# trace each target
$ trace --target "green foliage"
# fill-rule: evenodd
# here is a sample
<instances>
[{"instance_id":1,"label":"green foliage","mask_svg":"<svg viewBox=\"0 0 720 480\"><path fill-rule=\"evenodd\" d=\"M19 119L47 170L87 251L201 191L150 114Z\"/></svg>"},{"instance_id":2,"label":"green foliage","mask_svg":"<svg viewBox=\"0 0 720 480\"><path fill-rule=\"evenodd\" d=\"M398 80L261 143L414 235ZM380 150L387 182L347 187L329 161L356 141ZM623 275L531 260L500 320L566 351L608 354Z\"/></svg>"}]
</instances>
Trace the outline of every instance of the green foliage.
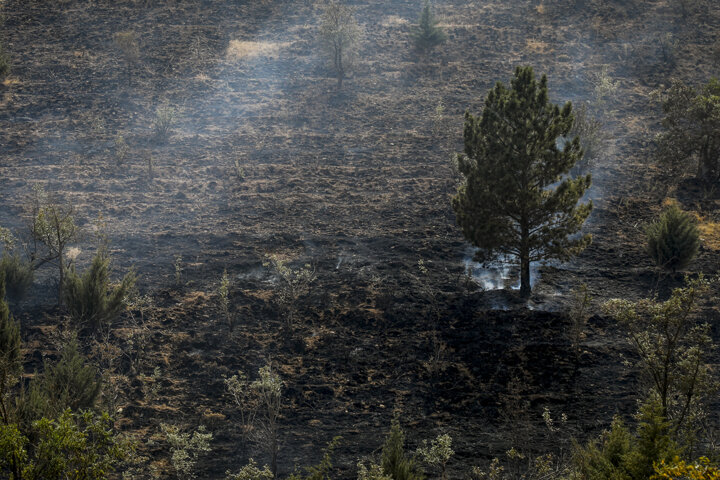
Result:
<instances>
[{"instance_id":1,"label":"green foliage","mask_svg":"<svg viewBox=\"0 0 720 480\"><path fill-rule=\"evenodd\" d=\"M33 242L33 248L30 255L30 261L36 269L42 264L55 261L57 265L59 274L58 289L58 303L61 303L66 266L65 261L65 253L67 246L77 238L78 230L74 220L75 210L73 204L61 204L46 193L42 187L36 186L33 191L30 203L28 207L30 219L30 232ZM44 252L39 251L44 247Z\"/></svg>"},{"instance_id":2,"label":"green foliage","mask_svg":"<svg viewBox=\"0 0 720 480\"><path fill-rule=\"evenodd\" d=\"M0 477L21 480L105 480L132 451L132 447L125 438L115 433L112 420L106 413L98 414L90 412L74 413L67 409L54 419L43 418L33 423L33 439L32 448L28 448L30 442L27 436L21 432L15 424L0 425Z\"/></svg>"},{"instance_id":3,"label":"green foliage","mask_svg":"<svg viewBox=\"0 0 720 480\"><path fill-rule=\"evenodd\" d=\"M655 399L642 404L638 417L638 425L634 447L626 457L625 462L632 478L639 480L649 478L654 472L654 464L663 460L668 461L680 453L677 447L671 439L670 430L671 424L666 418L664 409L661 403Z\"/></svg>"},{"instance_id":4,"label":"green foliage","mask_svg":"<svg viewBox=\"0 0 720 480\"><path fill-rule=\"evenodd\" d=\"M392 478L384 472L382 466L374 462L370 462L369 467L364 464L366 463L359 461L357 465L358 471L358 475L357 480L392 480Z\"/></svg>"},{"instance_id":5,"label":"green foliage","mask_svg":"<svg viewBox=\"0 0 720 480\"><path fill-rule=\"evenodd\" d=\"M590 441L584 448L576 443L573 459L577 473L578 480L630 480L631 478L624 464L626 456L629 454L631 446L631 435L621 420L616 417L613 421L610 430L603 433L600 441Z\"/></svg>"},{"instance_id":6,"label":"green foliage","mask_svg":"<svg viewBox=\"0 0 720 480\"><path fill-rule=\"evenodd\" d=\"M43 373L36 376L31 383L28 391L19 403L21 414L26 423L45 417L52 418L69 408L75 411L90 409L94 407L102 387L102 383L96 368L87 364L78 349L77 341L73 340L64 346L60 358L57 363L46 362Z\"/></svg>"},{"instance_id":7,"label":"green foliage","mask_svg":"<svg viewBox=\"0 0 720 480\"><path fill-rule=\"evenodd\" d=\"M236 474L226 473L226 480L272 480L274 476L267 465L260 469L251 457L246 465Z\"/></svg>"},{"instance_id":8,"label":"green foliage","mask_svg":"<svg viewBox=\"0 0 720 480\"><path fill-rule=\"evenodd\" d=\"M638 427L635 435L631 434L619 418L614 418L610 431L604 432L599 442L591 441L584 447L576 445L573 459L575 466L577 480L647 480L654 472L654 465L662 461L668 461L681 452L671 439L669 423L663 415L660 403L656 401L649 401L641 406L638 416Z\"/></svg>"},{"instance_id":9,"label":"green foliage","mask_svg":"<svg viewBox=\"0 0 720 480\"><path fill-rule=\"evenodd\" d=\"M570 102L561 109L549 101L546 75L537 83L532 67L518 67L509 89L499 82L488 95L480 118L466 112L464 132L465 152L458 157L458 167L465 178L452 202L463 235L478 248L476 260L483 262L504 254L518 258L521 268L521 295L530 295L530 262L554 258L566 259L581 252L591 241L590 235L576 235L591 212L592 203L577 204L591 184L590 175L572 179L564 177L583 155L578 137L565 143L561 150L557 140L568 135L574 120Z\"/></svg>"},{"instance_id":10,"label":"green foliage","mask_svg":"<svg viewBox=\"0 0 720 480\"><path fill-rule=\"evenodd\" d=\"M273 371L272 366L269 364L258 369L259 378L250 382L248 376L242 372L225 380L225 384L234 401L240 409L243 437L247 431L252 441L267 451L270 457L270 468L273 475L277 475L277 459L279 448L279 427L280 413L282 409L282 380L278 374Z\"/></svg>"},{"instance_id":11,"label":"green foliage","mask_svg":"<svg viewBox=\"0 0 720 480\"><path fill-rule=\"evenodd\" d=\"M168 105L163 105L156 109L155 117L153 123L153 128L156 140L160 142L165 142L168 138L172 127L176 120L176 110Z\"/></svg>"},{"instance_id":12,"label":"green foliage","mask_svg":"<svg viewBox=\"0 0 720 480\"><path fill-rule=\"evenodd\" d=\"M20 476L15 473L22 471L22 465L27 464L28 455L27 450L28 439L23 435L15 424L0 424L0 475L6 472L12 472L12 476L8 477L14 480Z\"/></svg>"},{"instance_id":13,"label":"green foliage","mask_svg":"<svg viewBox=\"0 0 720 480\"><path fill-rule=\"evenodd\" d=\"M6 294L9 299L16 302L22 300L26 295L33 282L34 276L34 272L30 263L21 259L19 255L4 252L0 260L0 275L3 275L6 280Z\"/></svg>"},{"instance_id":14,"label":"green foliage","mask_svg":"<svg viewBox=\"0 0 720 480\"><path fill-rule=\"evenodd\" d=\"M583 154L572 168L571 173L574 177L583 176L591 172L604 153L605 145L607 140L605 135L602 121L591 114L587 103L583 103L574 112L574 120L571 128L569 132L568 138L579 138Z\"/></svg>"},{"instance_id":15,"label":"green foliage","mask_svg":"<svg viewBox=\"0 0 720 480\"><path fill-rule=\"evenodd\" d=\"M232 331L233 325L233 316L230 310L229 292L230 286L230 279L225 269L221 278L217 293L219 298L219 305L224 317L225 317L229 327Z\"/></svg>"},{"instance_id":16,"label":"green foliage","mask_svg":"<svg viewBox=\"0 0 720 480\"><path fill-rule=\"evenodd\" d=\"M424 54L426 54L439 45L445 42L447 37L442 28L438 27L438 22L432 12L429 0L425 0L424 6L417 25L412 29L411 37L417 50Z\"/></svg>"},{"instance_id":17,"label":"green foliage","mask_svg":"<svg viewBox=\"0 0 720 480\"><path fill-rule=\"evenodd\" d=\"M317 465L305 467L305 475L295 473L289 476L287 480L330 480L329 474L332 467L332 455L334 451L340 443L342 437L334 437L332 441L327 446L323 453L323 456L321 460Z\"/></svg>"},{"instance_id":18,"label":"green foliage","mask_svg":"<svg viewBox=\"0 0 720 480\"><path fill-rule=\"evenodd\" d=\"M327 0L323 8L319 33L321 46L330 60L332 66L336 73L339 88L342 88L343 82L348 72L352 69L357 53L360 36L360 29L355 18L355 9L344 4L339 0Z\"/></svg>"},{"instance_id":19,"label":"green foliage","mask_svg":"<svg viewBox=\"0 0 720 480\"><path fill-rule=\"evenodd\" d=\"M427 441L424 441L422 447L417 448L417 454L423 461L432 466L439 469L441 473L440 478L443 480L447 480L446 469L447 463L454 454L454 452L451 447L452 443L452 438L447 434L437 436L428 446Z\"/></svg>"},{"instance_id":20,"label":"green foliage","mask_svg":"<svg viewBox=\"0 0 720 480\"><path fill-rule=\"evenodd\" d=\"M647 251L658 267L675 272L686 267L696 256L700 245L700 238L696 219L690 214L682 211L677 205L673 204L662 213L660 219L650 224L646 230L647 240Z\"/></svg>"},{"instance_id":21,"label":"green foliage","mask_svg":"<svg viewBox=\"0 0 720 480\"><path fill-rule=\"evenodd\" d=\"M213 436L211 433L206 433L205 426L199 426L197 430L191 433L181 432L177 426L165 424L161 424L161 428L170 446L171 458L171 463L178 478L182 480L195 478L194 470L200 454L211 451L209 444Z\"/></svg>"},{"instance_id":22,"label":"green foliage","mask_svg":"<svg viewBox=\"0 0 720 480\"><path fill-rule=\"evenodd\" d=\"M381 463L384 473L389 476L394 480L422 480L425 478L421 468L417 466L413 458L407 456L404 449L405 445L405 434L400 425L398 417L392 420L390 431L382 448Z\"/></svg>"},{"instance_id":23,"label":"green foliage","mask_svg":"<svg viewBox=\"0 0 720 480\"><path fill-rule=\"evenodd\" d=\"M5 423L9 422L8 402L7 404L9 391L17 382L22 372L22 359L20 333L19 324L12 319L5 297L5 279L0 275L0 414Z\"/></svg>"},{"instance_id":24,"label":"green foliage","mask_svg":"<svg viewBox=\"0 0 720 480\"><path fill-rule=\"evenodd\" d=\"M286 261L276 255L268 255L263 265L270 270L277 278L276 294L274 300L281 314L284 318L288 329L292 329L297 319L300 300L310 292L312 283L315 281L316 277L315 271L309 263L300 268L294 269L288 265Z\"/></svg>"},{"instance_id":25,"label":"green foliage","mask_svg":"<svg viewBox=\"0 0 720 480\"><path fill-rule=\"evenodd\" d=\"M712 78L703 88L697 88L675 81L666 93L662 104L665 117L662 123L665 131L657 137L658 155L665 168L671 168L675 174L685 172L689 164L695 164L697 178L711 185L720 179L720 80Z\"/></svg>"},{"instance_id":26,"label":"green foliage","mask_svg":"<svg viewBox=\"0 0 720 480\"><path fill-rule=\"evenodd\" d=\"M63 298L72 319L80 325L89 327L96 330L109 326L126 307L126 298L136 281L136 276L132 270L125 275L119 285L113 288L109 282L109 273L110 259L106 250L102 247L96 254L90 267L81 275L76 274L74 263L68 271L63 291Z\"/></svg>"},{"instance_id":27,"label":"green foliage","mask_svg":"<svg viewBox=\"0 0 720 480\"><path fill-rule=\"evenodd\" d=\"M669 299L661 302L654 299L645 299L635 302L624 300L611 300L604 305L605 312L615 317L625 329L640 359L639 365L650 388L650 396L659 400L663 415L671 421L674 433L684 430L694 431L695 414L702 411L705 397L716 390L717 385L706 362L712 347L709 324L698 324L693 315L698 303L708 292L711 284L702 275L693 280L686 279L686 286L674 289Z\"/></svg>"},{"instance_id":28,"label":"green foliage","mask_svg":"<svg viewBox=\"0 0 720 480\"><path fill-rule=\"evenodd\" d=\"M130 445L120 436L114 433L113 420L107 413L99 414L88 412L74 414L68 409L55 420L43 418L34 423L34 428L38 438L33 454L34 461L25 468L31 472L27 477L28 479L65 480L106 479L115 468L131 451Z\"/></svg>"}]
</instances>

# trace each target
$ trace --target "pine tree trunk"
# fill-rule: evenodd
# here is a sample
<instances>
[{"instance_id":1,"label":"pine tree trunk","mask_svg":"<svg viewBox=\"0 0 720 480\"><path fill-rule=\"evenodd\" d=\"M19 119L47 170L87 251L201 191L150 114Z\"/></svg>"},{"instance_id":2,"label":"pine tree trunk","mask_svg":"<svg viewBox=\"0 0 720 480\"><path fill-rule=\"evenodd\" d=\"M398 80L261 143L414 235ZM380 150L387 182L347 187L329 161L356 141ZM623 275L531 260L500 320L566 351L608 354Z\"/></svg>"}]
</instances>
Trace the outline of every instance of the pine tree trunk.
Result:
<instances>
[{"instance_id":1,"label":"pine tree trunk","mask_svg":"<svg viewBox=\"0 0 720 480\"><path fill-rule=\"evenodd\" d=\"M530 258L529 239L530 235L528 223L525 215L523 214L520 224L521 236L520 256L521 276L521 281L520 294L523 299L529 298L531 293L530 270Z\"/></svg>"},{"instance_id":2,"label":"pine tree trunk","mask_svg":"<svg viewBox=\"0 0 720 480\"><path fill-rule=\"evenodd\" d=\"M530 271L530 267L529 254L523 254L520 259L521 267L521 281L520 294L522 298L526 299L530 297L531 292Z\"/></svg>"}]
</instances>

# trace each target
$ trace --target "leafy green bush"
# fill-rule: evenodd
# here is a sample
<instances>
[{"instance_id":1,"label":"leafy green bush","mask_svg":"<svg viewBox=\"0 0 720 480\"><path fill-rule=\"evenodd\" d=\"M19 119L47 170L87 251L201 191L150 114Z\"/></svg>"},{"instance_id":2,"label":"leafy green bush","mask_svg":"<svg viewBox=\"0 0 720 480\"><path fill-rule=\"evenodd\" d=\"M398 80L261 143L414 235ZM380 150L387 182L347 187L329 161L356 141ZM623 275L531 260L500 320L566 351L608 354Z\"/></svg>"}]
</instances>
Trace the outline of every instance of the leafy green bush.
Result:
<instances>
[{"instance_id":1,"label":"leafy green bush","mask_svg":"<svg viewBox=\"0 0 720 480\"><path fill-rule=\"evenodd\" d=\"M9 390L18 380L22 371L22 357L20 343L20 333L18 323L12 319L7 303L4 298L5 294L5 280L0 276L0 405L4 400L6 395Z\"/></svg>"},{"instance_id":2,"label":"leafy green bush","mask_svg":"<svg viewBox=\"0 0 720 480\"><path fill-rule=\"evenodd\" d=\"M426 0L420 17L417 25L412 30L411 37L417 50L424 54L426 54L439 45L445 42L447 37L442 28L438 27L438 22L435 18L431 10L429 0Z\"/></svg>"},{"instance_id":3,"label":"leafy green bush","mask_svg":"<svg viewBox=\"0 0 720 480\"><path fill-rule=\"evenodd\" d=\"M26 295L33 282L34 276L34 272L30 263L21 259L18 255L14 254L10 255L5 253L0 258L0 276L4 276L6 283L6 293L9 299L16 302L22 300Z\"/></svg>"},{"instance_id":4,"label":"leafy green bush","mask_svg":"<svg viewBox=\"0 0 720 480\"><path fill-rule=\"evenodd\" d=\"M658 399L665 417L672 422L672 430L687 437L686 443L693 443L709 401L717 393L717 383L708 362L714 348L708 323L698 323L695 314L701 301L706 298L717 280L711 282L700 275L697 279L686 280L686 287L673 289L671 297L664 301L658 301L654 298L631 301L615 299L604 304L603 311L614 317L625 330L640 359L637 365L650 388L650 396Z\"/></svg>"},{"instance_id":5,"label":"leafy green bush","mask_svg":"<svg viewBox=\"0 0 720 480\"><path fill-rule=\"evenodd\" d=\"M294 472L287 480L330 480L329 474L332 467L332 455L334 451L340 443L342 437L334 437L332 441L327 446L323 453L323 456L319 464L303 468L307 474L303 475Z\"/></svg>"},{"instance_id":6,"label":"leafy green bush","mask_svg":"<svg viewBox=\"0 0 720 480\"><path fill-rule=\"evenodd\" d=\"M74 411L85 410L93 408L101 391L102 383L96 368L86 364L84 358L79 351L76 340L72 340L64 346L60 358L57 363L45 362L44 370L41 374L37 374L31 382L28 390L20 401L20 415L28 424L42 417L54 418L68 408Z\"/></svg>"},{"instance_id":7,"label":"leafy green bush","mask_svg":"<svg viewBox=\"0 0 720 480\"><path fill-rule=\"evenodd\" d=\"M89 269L81 275L77 274L73 264L67 274L63 290L63 298L72 319L83 326L88 326L95 330L109 325L126 306L126 297L135 283L136 277L132 270L125 275L119 285L113 288L109 284L109 271L110 259L105 249L101 248L95 256Z\"/></svg>"},{"instance_id":8,"label":"leafy green bush","mask_svg":"<svg viewBox=\"0 0 720 480\"><path fill-rule=\"evenodd\" d=\"M226 480L272 480L274 476L266 464L261 470L252 458L250 458L247 465L240 469L238 473L233 474L229 472L226 472Z\"/></svg>"},{"instance_id":9,"label":"leafy green bush","mask_svg":"<svg viewBox=\"0 0 720 480\"><path fill-rule=\"evenodd\" d=\"M190 479L195 478L194 470L201 453L205 453L211 450L209 445L213 435L207 432L204 426L199 426L193 433L181 432L177 426L165 424L161 424L161 428L170 446L171 456L171 463L179 479Z\"/></svg>"},{"instance_id":10,"label":"leafy green bush","mask_svg":"<svg viewBox=\"0 0 720 480\"><path fill-rule=\"evenodd\" d=\"M590 441L586 447L576 445L573 459L575 466L578 480L646 480L653 476L655 464L670 461L680 453L680 449L671 439L670 425L662 413L662 405L656 400L650 400L642 405L637 416L638 426L635 435L631 434L620 419L615 418L610 431L605 432L598 441Z\"/></svg>"},{"instance_id":11,"label":"leafy green bush","mask_svg":"<svg viewBox=\"0 0 720 480\"><path fill-rule=\"evenodd\" d=\"M646 230L647 238L647 250L657 266L674 272L687 266L697 254L700 244L699 233L696 220L691 214L682 211L677 205L671 205L661 216L659 220L651 224Z\"/></svg>"},{"instance_id":12,"label":"leafy green bush","mask_svg":"<svg viewBox=\"0 0 720 480\"><path fill-rule=\"evenodd\" d=\"M157 107L153 123L153 127L155 135L155 139L159 142L165 142L168 138L170 134L170 131L175 122L177 117L176 110L168 105Z\"/></svg>"},{"instance_id":13,"label":"leafy green bush","mask_svg":"<svg viewBox=\"0 0 720 480\"><path fill-rule=\"evenodd\" d=\"M0 478L58 480L102 480L108 478L108 474L115 471L121 462L130 455L132 448L129 442L122 436L115 432L112 418L105 414L96 414L91 412L75 413L68 409L55 418L43 418L33 423L32 431L32 446L27 434L15 424L0 424Z\"/></svg>"}]
</instances>

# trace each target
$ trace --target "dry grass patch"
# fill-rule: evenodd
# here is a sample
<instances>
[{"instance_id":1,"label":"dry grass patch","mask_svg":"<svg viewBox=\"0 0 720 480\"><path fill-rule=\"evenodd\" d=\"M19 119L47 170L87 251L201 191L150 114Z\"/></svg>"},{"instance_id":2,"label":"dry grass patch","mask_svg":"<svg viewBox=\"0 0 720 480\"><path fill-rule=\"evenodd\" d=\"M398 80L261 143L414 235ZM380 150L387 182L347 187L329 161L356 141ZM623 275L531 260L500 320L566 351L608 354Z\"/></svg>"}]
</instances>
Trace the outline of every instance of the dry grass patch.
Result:
<instances>
[{"instance_id":1,"label":"dry grass patch","mask_svg":"<svg viewBox=\"0 0 720 480\"><path fill-rule=\"evenodd\" d=\"M282 49L288 46L290 42L272 42L231 40L226 53L226 59L230 61L237 61L249 58L264 57L276 57Z\"/></svg>"},{"instance_id":2,"label":"dry grass patch","mask_svg":"<svg viewBox=\"0 0 720 480\"><path fill-rule=\"evenodd\" d=\"M396 15L391 15L385 17L381 24L384 27L395 27L410 24L409 20Z\"/></svg>"},{"instance_id":3,"label":"dry grass patch","mask_svg":"<svg viewBox=\"0 0 720 480\"><path fill-rule=\"evenodd\" d=\"M547 53L552 50L547 42L531 39L526 39L526 48L529 52L539 54L543 54Z\"/></svg>"}]
</instances>

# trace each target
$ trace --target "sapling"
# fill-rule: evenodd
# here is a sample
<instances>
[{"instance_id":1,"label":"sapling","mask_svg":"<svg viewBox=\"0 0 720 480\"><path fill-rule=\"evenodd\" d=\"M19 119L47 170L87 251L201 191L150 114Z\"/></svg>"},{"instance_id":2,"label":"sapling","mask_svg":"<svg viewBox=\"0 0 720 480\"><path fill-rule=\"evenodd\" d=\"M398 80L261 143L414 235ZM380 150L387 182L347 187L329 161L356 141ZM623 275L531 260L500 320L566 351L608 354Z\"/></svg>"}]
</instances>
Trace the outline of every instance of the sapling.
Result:
<instances>
[{"instance_id":1,"label":"sapling","mask_svg":"<svg viewBox=\"0 0 720 480\"><path fill-rule=\"evenodd\" d=\"M338 88L342 88L343 82L348 72L352 68L357 53L360 34L360 29L355 18L355 9L344 4L339 0L328 0L324 7L321 20L320 33L321 44L327 55L331 59L331 64L335 71L338 83Z\"/></svg>"},{"instance_id":2,"label":"sapling","mask_svg":"<svg viewBox=\"0 0 720 480\"><path fill-rule=\"evenodd\" d=\"M210 445L213 435L210 433L206 433L205 427L201 425L194 432L190 433L180 431L179 427L162 423L160 426L170 446L171 459L170 460L178 479L183 480L189 480L195 478L195 468L200 455L211 451Z\"/></svg>"},{"instance_id":3,"label":"sapling","mask_svg":"<svg viewBox=\"0 0 720 480\"><path fill-rule=\"evenodd\" d=\"M429 446L427 440L423 441L423 445L417 449L417 455L425 462L429 465L440 470L440 476L441 480L447 480L447 475L446 471L447 463L454 454L454 452L451 447L452 443L452 438L447 434L443 434L432 440Z\"/></svg>"},{"instance_id":4,"label":"sapling","mask_svg":"<svg viewBox=\"0 0 720 480\"><path fill-rule=\"evenodd\" d=\"M183 272L182 261L183 259L181 255L175 255L174 260L174 264L175 282L176 286L181 286L182 282L182 270Z\"/></svg>"},{"instance_id":5,"label":"sapling","mask_svg":"<svg viewBox=\"0 0 720 480\"><path fill-rule=\"evenodd\" d=\"M232 314L230 310L229 295L230 280L226 270L225 270L222 275L218 289L219 306L227 322L230 329L232 329L233 325L233 321Z\"/></svg>"}]
</instances>

